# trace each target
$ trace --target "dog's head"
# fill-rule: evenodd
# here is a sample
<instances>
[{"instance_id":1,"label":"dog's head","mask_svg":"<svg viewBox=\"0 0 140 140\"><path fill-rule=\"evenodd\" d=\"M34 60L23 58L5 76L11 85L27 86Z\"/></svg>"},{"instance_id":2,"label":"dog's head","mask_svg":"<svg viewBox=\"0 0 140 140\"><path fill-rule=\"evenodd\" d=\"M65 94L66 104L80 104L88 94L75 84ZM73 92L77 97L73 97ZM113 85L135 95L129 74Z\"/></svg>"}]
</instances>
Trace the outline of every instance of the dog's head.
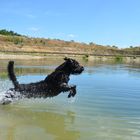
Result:
<instances>
[{"instance_id":1,"label":"dog's head","mask_svg":"<svg viewBox=\"0 0 140 140\"><path fill-rule=\"evenodd\" d=\"M69 71L70 74L80 74L84 71L84 67L79 64L79 62L73 59L65 57L64 59L65 61L66 66Z\"/></svg>"},{"instance_id":2,"label":"dog's head","mask_svg":"<svg viewBox=\"0 0 140 140\"><path fill-rule=\"evenodd\" d=\"M79 64L79 62L73 59L65 57L64 60L66 61L63 63L54 70L57 71L63 71L70 74L81 74L84 69L84 67Z\"/></svg>"}]
</instances>

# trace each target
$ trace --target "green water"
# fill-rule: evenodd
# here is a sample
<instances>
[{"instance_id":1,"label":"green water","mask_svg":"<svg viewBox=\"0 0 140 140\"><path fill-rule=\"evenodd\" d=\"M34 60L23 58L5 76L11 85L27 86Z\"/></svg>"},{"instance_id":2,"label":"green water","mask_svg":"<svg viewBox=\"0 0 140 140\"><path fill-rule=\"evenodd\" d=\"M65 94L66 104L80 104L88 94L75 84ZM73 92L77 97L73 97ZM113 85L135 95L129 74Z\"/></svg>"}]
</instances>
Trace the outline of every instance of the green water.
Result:
<instances>
[{"instance_id":1,"label":"green water","mask_svg":"<svg viewBox=\"0 0 140 140\"><path fill-rule=\"evenodd\" d=\"M43 99L24 99L20 100L8 105L3 106L2 104L0 107L0 140L139 140L140 138L140 65L128 64L120 64L92 62L84 62L80 60L85 67L85 71L81 75L75 76L71 76L70 84L77 84L77 94L75 98L70 99L66 98L68 93L63 93L58 96L53 98ZM49 73L53 71L53 69L63 61L62 59L48 59L46 60L30 60L26 61L16 60L15 62L16 64L15 69L18 76L18 80L23 83L38 81L44 78ZM6 72L6 67L8 60L0 60L1 65L0 70L1 73L0 78L0 93L2 93L8 89L12 86L11 82L7 79Z\"/></svg>"}]
</instances>

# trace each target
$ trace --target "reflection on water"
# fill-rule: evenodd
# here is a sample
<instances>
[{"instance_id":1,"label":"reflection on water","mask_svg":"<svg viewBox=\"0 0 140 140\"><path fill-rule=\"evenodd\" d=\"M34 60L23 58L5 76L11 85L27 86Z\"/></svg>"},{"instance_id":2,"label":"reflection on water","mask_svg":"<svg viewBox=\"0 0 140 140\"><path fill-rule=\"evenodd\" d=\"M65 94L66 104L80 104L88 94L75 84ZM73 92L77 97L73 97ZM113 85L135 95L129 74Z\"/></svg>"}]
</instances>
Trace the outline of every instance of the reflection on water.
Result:
<instances>
[{"instance_id":1,"label":"reflection on water","mask_svg":"<svg viewBox=\"0 0 140 140\"><path fill-rule=\"evenodd\" d=\"M0 119L2 122L0 126L1 126L0 133L1 131L1 137L2 139L17 140L22 139L20 140L31 139L37 140L41 138L42 140L49 139L55 139L57 140L68 139L70 138L74 140L77 140L79 137L80 136L78 131L73 129L68 128L67 125L72 126L74 123L75 115L74 113L69 111L64 113L64 114L55 113L51 112L47 112L45 109L44 111L38 110L29 110L15 106L7 106L1 108L1 115L2 119Z\"/></svg>"},{"instance_id":2,"label":"reflection on water","mask_svg":"<svg viewBox=\"0 0 140 140\"><path fill-rule=\"evenodd\" d=\"M54 98L42 99L25 99L21 100L9 105L4 106L0 105L0 139L5 140L39 140L37 139L46 140L46 139L53 140L140 140L140 70L140 66L136 65L116 64L108 63L104 64L102 63L84 62L80 60L83 65L85 66L85 70L83 74L76 76L71 76L70 83L77 85L77 92L76 99L67 99L67 93L63 93L58 96ZM16 60L16 64L15 67L18 78L19 81L25 83L37 81L44 79L46 75L52 71L58 65L63 61L62 59L39 60L37 61L33 60L28 62L19 60L21 61ZM12 86L11 82L7 79L6 70L7 60L1 60L0 75L0 93L4 92Z\"/></svg>"}]
</instances>

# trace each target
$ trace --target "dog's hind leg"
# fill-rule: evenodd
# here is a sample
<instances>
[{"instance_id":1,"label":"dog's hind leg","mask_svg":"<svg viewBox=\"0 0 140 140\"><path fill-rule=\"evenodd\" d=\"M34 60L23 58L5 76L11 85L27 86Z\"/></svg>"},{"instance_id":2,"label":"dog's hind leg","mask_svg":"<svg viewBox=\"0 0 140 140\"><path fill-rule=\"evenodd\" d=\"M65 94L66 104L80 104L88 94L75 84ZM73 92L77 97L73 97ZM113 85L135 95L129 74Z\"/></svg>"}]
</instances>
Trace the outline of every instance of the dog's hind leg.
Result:
<instances>
[{"instance_id":1,"label":"dog's hind leg","mask_svg":"<svg viewBox=\"0 0 140 140\"><path fill-rule=\"evenodd\" d=\"M76 85L69 85L65 83L63 83L62 85L61 83L61 88L62 92L65 92L70 91L70 92L68 96L69 99L72 95L73 98L76 94Z\"/></svg>"}]
</instances>

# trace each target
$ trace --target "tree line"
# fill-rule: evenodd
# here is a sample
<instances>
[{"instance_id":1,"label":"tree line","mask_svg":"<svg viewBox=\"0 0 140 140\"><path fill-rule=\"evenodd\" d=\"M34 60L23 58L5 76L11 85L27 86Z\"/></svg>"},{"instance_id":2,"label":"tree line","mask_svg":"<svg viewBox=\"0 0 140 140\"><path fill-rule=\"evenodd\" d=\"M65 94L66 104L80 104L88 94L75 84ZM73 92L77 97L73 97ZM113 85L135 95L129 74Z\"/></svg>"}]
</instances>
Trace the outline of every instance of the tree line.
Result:
<instances>
[{"instance_id":1,"label":"tree line","mask_svg":"<svg viewBox=\"0 0 140 140\"><path fill-rule=\"evenodd\" d=\"M21 36L21 35L13 31L9 31L5 29L1 29L0 32L1 35L5 35L14 36Z\"/></svg>"}]
</instances>

